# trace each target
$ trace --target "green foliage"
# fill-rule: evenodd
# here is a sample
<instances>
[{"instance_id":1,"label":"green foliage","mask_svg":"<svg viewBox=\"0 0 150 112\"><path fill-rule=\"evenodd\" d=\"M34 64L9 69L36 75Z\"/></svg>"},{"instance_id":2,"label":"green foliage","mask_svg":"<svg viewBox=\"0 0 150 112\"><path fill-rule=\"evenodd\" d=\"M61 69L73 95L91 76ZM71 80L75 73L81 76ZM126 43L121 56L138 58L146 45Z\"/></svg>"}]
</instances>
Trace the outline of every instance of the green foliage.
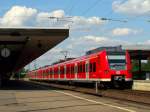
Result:
<instances>
[{"instance_id":1,"label":"green foliage","mask_svg":"<svg viewBox=\"0 0 150 112\"><path fill-rule=\"evenodd\" d=\"M135 72L139 70L139 65L137 60L132 60L132 72Z\"/></svg>"},{"instance_id":2,"label":"green foliage","mask_svg":"<svg viewBox=\"0 0 150 112\"><path fill-rule=\"evenodd\" d=\"M25 70L24 68L22 69L14 75L14 78L24 78L25 77L27 72L29 71L27 70Z\"/></svg>"},{"instance_id":3,"label":"green foliage","mask_svg":"<svg viewBox=\"0 0 150 112\"><path fill-rule=\"evenodd\" d=\"M145 71L150 72L150 61L149 59L147 63L141 63L141 71ZM133 60L132 63L132 71L134 72L139 71L139 64L138 60Z\"/></svg>"},{"instance_id":4,"label":"green foliage","mask_svg":"<svg viewBox=\"0 0 150 112\"><path fill-rule=\"evenodd\" d=\"M150 72L150 61L149 59L147 63L142 63L142 71L145 71Z\"/></svg>"},{"instance_id":5,"label":"green foliage","mask_svg":"<svg viewBox=\"0 0 150 112\"><path fill-rule=\"evenodd\" d=\"M145 74L148 72L150 72L150 61L149 59L147 63L141 63L141 72L139 72L140 68L139 69L139 64L138 60L133 60L132 62L132 66L133 78L136 79L143 79L144 81L145 78Z\"/></svg>"}]
</instances>

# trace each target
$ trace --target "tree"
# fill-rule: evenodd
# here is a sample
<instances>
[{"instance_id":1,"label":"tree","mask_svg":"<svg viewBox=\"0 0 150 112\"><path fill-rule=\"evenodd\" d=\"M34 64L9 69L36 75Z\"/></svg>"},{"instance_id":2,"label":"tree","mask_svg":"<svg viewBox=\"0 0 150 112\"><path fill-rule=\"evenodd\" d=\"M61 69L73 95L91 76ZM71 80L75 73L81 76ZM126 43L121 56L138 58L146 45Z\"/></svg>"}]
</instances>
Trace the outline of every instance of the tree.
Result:
<instances>
[{"instance_id":1,"label":"tree","mask_svg":"<svg viewBox=\"0 0 150 112\"><path fill-rule=\"evenodd\" d=\"M14 75L14 78L24 78L26 75L28 71L29 70L27 70L24 68L22 69Z\"/></svg>"}]
</instances>

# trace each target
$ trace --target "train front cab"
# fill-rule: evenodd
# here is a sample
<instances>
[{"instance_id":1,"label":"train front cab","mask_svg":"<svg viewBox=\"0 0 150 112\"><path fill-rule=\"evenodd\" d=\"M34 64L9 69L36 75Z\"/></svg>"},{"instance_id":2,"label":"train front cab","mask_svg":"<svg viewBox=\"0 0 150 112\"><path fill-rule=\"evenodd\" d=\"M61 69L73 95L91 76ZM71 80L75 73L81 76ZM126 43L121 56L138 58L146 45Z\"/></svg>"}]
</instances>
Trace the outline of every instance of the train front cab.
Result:
<instances>
[{"instance_id":1,"label":"train front cab","mask_svg":"<svg viewBox=\"0 0 150 112\"><path fill-rule=\"evenodd\" d=\"M103 56L101 57L103 62L101 63L103 63L102 67L103 71L101 78L104 79L105 86L106 85L108 84L116 88L128 88L128 89L132 88L133 83L131 69L131 65L129 53L127 51L123 51L113 52L104 51L102 54Z\"/></svg>"}]
</instances>

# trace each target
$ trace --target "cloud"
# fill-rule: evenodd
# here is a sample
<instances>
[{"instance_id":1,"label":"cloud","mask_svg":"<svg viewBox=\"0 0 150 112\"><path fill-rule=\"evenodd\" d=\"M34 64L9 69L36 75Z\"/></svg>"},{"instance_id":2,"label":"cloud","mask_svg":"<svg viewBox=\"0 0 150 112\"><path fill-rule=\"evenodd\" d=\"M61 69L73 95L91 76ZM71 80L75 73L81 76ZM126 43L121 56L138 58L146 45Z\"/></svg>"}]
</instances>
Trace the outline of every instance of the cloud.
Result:
<instances>
[{"instance_id":1,"label":"cloud","mask_svg":"<svg viewBox=\"0 0 150 112\"><path fill-rule=\"evenodd\" d=\"M30 20L35 16L36 16L37 12L37 10L32 8L28 8L24 6L13 6L9 11L4 14L4 15L0 20L0 25L3 26L21 26L25 25L26 22Z\"/></svg>"},{"instance_id":2,"label":"cloud","mask_svg":"<svg viewBox=\"0 0 150 112\"><path fill-rule=\"evenodd\" d=\"M82 37L81 36L80 40L88 42L92 42L97 43L103 42L109 40L105 37L102 37L90 35Z\"/></svg>"},{"instance_id":3,"label":"cloud","mask_svg":"<svg viewBox=\"0 0 150 112\"><path fill-rule=\"evenodd\" d=\"M118 1L114 1L112 5L112 7L115 12L129 15L149 15L150 13L150 0L127 0L124 2L121 1L123 0L116 0Z\"/></svg>"},{"instance_id":4,"label":"cloud","mask_svg":"<svg viewBox=\"0 0 150 112\"><path fill-rule=\"evenodd\" d=\"M90 35L87 35L83 36L76 38L75 37L71 39L69 43L71 43L71 47L70 44L65 46L67 47L65 48L71 48L69 49L75 52L78 51L80 52L81 51L85 53L85 51L89 50L89 48L96 48L102 46L112 46L119 45L121 44L126 45L130 44L130 42L116 39L113 39L109 37L100 36ZM81 47L82 45L82 49Z\"/></svg>"},{"instance_id":5,"label":"cloud","mask_svg":"<svg viewBox=\"0 0 150 112\"><path fill-rule=\"evenodd\" d=\"M65 16L65 12L62 10L56 10L54 11L49 13L47 12L42 12L37 15L37 21L38 25L43 25L41 26L48 25L54 25L52 26L59 24L60 26L64 26L68 27L69 26L74 27L73 29L84 27L95 25L101 25L105 23L100 17L91 17L87 18L80 16L74 16L69 18L68 19L66 14ZM59 19L51 19L51 20L47 17L55 17ZM50 24L47 24L48 23Z\"/></svg>"},{"instance_id":6,"label":"cloud","mask_svg":"<svg viewBox=\"0 0 150 112\"><path fill-rule=\"evenodd\" d=\"M105 23L106 22L102 21L100 17L91 17L87 18L80 16L73 16L69 18L66 18L69 16L65 14L64 10L62 10L60 9L49 12L44 12L38 11L38 10L33 8L29 8L25 6L14 6L4 14L2 18L0 18L0 26L9 27L13 27L30 26L34 26L49 27L62 26L67 27L71 25L76 28L79 27L85 27L93 25L100 25ZM53 17L50 19L49 17ZM52 18L54 17L57 17L55 18Z\"/></svg>"},{"instance_id":7,"label":"cloud","mask_svg":"<svg viewBox=\"0 0 150 112\"><path fill-rule=\"evenodd\" d=\"M102 18L96 17L91 17L87 18L80 16L74 16L73 19L72 19L75 24L80 25L88 25L86 24L91 25L102 25L100 24L106 23L102 20L100 19Z\"/></svg>"},{"instance_id":8,"label":"cloud","mask_svg":"<svg viewBox=\"0 0 150 112\"><path fill-rule=\"evenodd\" d=\"M65 41L64 45L59 45L49 51L39 58L37 60L37 65L40 67L45 65L49 65L54 62L58 61L60 59L64 59L64 55L60 52L63 51L68 51L68 57L79 57L85 55L86 51L97 48L103 46L108 46L125 45L130 45L130 42L126 41L119 40L115 39L111 39L110 37L90 35L85 35L78 37L74 36L70 38L69 38ZM33 67L31 68L34 68L34 63L33 65L32 63Z\"/></svg>"},{"instance_id":9,"label":"cloud","mask_svg":"<svg viewBox=\"0 0 150 112\"><path fill-rule=\"evenodd\" d=\"M56 11L48 12L39 12L37 15L36 20L37 26L53 26L54 24L57 25L55 23L59 22L56 20L58 19L53 19L53 20L48 17L62 18L65 16L65 12L62 10L54 10Z\"/></svg>"},{"instance_id":10,"label":"cloud","mask_svg":"<svg viewBox=\"0 0 150 112\"><path fill-rule=\"evenodd\" d=\"M150 40L147 40L143 42L138 43L141 44L146 45L150 45Z\"/></svg>"},{"instance_id":11,"label":"cloud","mask_svg":"<svg viewBox=\"0 0 150 112\"><path fill-rule=\"evenodd\" d=\"M131 34L137 34L139 31L140 33L140 31L128 28L116 28L112 30L112 34L115 36L125 36Z\"/></svg>"}]
</instances>

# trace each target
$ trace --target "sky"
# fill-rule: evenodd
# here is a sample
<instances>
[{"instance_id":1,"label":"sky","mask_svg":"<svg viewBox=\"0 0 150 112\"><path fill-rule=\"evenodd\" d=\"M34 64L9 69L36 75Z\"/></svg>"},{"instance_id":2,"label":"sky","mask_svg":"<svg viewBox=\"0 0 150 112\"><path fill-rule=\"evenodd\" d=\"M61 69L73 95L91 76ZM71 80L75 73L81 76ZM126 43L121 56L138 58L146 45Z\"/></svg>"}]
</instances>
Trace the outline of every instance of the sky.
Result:
<instances>
[{"instance_id":1,"label":"sky","mask_svg":"<svg viewBox=\"0 0 150 112\"><path fill-rule=\"evenodd\" d=\"M36 65L37 68L45 65L49 65L57 60L65 58L61 52L62 51L68 51L68 57L78 57L84 55L86 51L102 46L128 45L135 44L140 44L149 45L150 43L150 0L79 0L81 1L75 0L0 0L0 27L26 27L30 26L31 27L64 27L70 29L70 34L68 38L50 50L28 66L28 67L33 69ZM50 19L47 17L54 17L60 19ZM108 19L104 21L102 18Z\"/></svg>"}]
</instances>

